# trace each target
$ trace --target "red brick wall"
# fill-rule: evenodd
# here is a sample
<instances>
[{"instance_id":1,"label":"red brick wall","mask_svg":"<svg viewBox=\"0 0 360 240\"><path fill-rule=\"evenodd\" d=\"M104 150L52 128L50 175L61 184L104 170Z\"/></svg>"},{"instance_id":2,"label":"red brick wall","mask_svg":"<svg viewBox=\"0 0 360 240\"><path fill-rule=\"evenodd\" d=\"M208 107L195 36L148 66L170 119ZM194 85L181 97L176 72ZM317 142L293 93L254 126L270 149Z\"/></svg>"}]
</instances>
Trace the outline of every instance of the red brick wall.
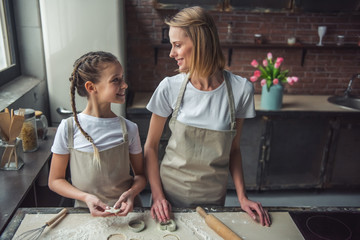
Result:
<instances>
[{"instance_id":1,"label":"red brick wall","mask_svg":"<svg viewBox=\"0 0 360 240\"><path fill-rule=\"evenodd\" d=\"M324 95L341 94L346 88L351 76L355 73L360 73L360 47L356 47L360 34L360 14L351 15L347 14L287 13L254 13L235 11L237 12L211 12L216 21L221 40L225 42L228 22L233 22L233 41L239 43L253 43L253 33L261 33L268 43L286 44L288 37L295 36L300 43L314 45L318 42L317 27L324 24L328 29L323 41L325 45L335 44L336 35L345 35L345 44L353 44L354 48L311 48L307 50L304 65L301 66L302 49L298 48L293 49L285 48L237 48L233 50L232 63L229 69L233 72L249 79L255 69L249 63L254 59L260 61L266 56L267 52L272 52L275 57L284 57L283 69L290 69L290 75L299 76L299 81L296 85L286 87L286 93L291 94L317 94ZM177 67L175 61L168 56L170 49L159 49L156 65L154 59L154 44L161 44L163 20L166 16L171 16L177 11L169 10L157 10L153 8L152 1L148 0L126 0L127 63L127 76L130 91L153 91L165 76L174 75ZM353 86L353 93L360 94L360 79L355 79ZM260 83L256 81L255 86L256 92L260 94ZM224 53L227 59L229 49L223 48Z\"/></svg>"}]
</instances>

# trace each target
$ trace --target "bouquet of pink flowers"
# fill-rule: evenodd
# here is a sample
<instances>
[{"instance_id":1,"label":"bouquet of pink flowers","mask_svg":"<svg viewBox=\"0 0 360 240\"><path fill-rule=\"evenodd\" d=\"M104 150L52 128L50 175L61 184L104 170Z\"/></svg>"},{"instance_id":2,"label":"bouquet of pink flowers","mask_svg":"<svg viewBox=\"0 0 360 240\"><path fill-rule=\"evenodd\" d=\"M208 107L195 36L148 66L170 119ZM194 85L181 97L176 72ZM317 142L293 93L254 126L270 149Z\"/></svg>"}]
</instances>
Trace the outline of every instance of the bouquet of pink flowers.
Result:
<instances>
[{"instance_id":1,"label":"bouquet of pink flowers","mask_svg":"<svg viewBox=\"0 0 360 240\"><path fill-rule=\"evenodd\" d=\"M263 66L259 65L259 64L255 59L250 63L254 67L259 69L254 72L254 76L250 77L251 82L254 82L261 78L261 86L267 85L267 89L269 92L269 90L272 85L276 85L280 83L286 83L286 82L292 85L297 82L298 82L298 77L295 76L289 77L288 76L289 71L287 70L281 71L281 65L284 60L282 57L278 57L274 63L273 61L273 57L271 52L267 53L267 58L263 60L262 64Z\"/></svg>"}]
</instances>

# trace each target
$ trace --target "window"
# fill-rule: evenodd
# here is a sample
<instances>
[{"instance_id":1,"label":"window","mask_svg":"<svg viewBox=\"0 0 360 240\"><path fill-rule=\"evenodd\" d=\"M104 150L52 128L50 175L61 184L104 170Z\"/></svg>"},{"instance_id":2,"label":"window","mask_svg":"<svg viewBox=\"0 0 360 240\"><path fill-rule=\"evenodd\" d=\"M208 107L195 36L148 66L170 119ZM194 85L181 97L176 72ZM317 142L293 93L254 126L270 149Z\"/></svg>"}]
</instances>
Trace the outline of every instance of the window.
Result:
<instances>
[{"instance_id":1,"label":"window","mask_svg":"<svg viewBox=\"0 0 360 240\"><path fill-rule=\"evenodd\" d=\"M15 30L15 26L13 6L12 0L0 0L0 86L3 85L16 77L20 75L20 68L17 45Z\"/></svg>"}]
</instances>

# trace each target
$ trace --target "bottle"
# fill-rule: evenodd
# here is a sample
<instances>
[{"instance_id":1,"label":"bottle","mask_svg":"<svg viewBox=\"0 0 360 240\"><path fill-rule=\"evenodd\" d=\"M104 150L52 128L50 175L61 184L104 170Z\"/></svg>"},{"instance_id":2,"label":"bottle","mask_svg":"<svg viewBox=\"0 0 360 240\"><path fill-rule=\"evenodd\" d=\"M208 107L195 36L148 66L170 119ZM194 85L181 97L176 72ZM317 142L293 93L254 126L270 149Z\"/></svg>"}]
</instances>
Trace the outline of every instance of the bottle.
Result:
<instances>
[{"instance_id":1,"label":"bottle","mask_svg":"<svg viewBox=\"0 0 360 240\"><path fill-rule=\"evenodd\" d=\"M37 150L38 148L38 139L37 132L35 115L35 111L32 109L25 109L25 113L24 115L25 119L21 130L20 137L22 140L23 151L26 152L33 152Z\"/></svg>"},{"instance_id":2,"label":"bottle","mask_svg":"<svg viewBox=\"0 0 360 240\"><path fill-rule=\"evenodd\" d=\"M45 139L47 134L48 128L48 123L47 119L45 115L43 115L41 111L35 111L36 120L36 124L37 132L38 139L43 140Z\"/></svg>"},{"instance_id":3,"label":"bottle","mask_svg":"<svg viewBox=\"0 0 360 240\"><path fill-rule=\"evenodd\" d=\"M232 30L232 22L230 22L227 27L227 30L226 41L230 43L233 41Z\"/></svg>"}]
</instances>

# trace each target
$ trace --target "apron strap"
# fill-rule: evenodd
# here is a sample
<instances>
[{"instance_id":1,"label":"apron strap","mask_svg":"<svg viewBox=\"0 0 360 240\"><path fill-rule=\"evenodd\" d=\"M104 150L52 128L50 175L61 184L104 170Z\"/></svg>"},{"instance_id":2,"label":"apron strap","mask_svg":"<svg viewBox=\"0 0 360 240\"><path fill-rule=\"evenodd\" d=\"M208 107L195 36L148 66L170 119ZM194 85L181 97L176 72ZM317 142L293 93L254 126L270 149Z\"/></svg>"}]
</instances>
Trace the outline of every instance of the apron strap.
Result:
<instances>
[{"instance_id":1,"label":"apron strap","mask_svg":"<svg viewBox=\"0 0 360 240\"><path fill-rule=\"evenodd\" d=\"M68 146L69 148L73 148L74 143L73 128L73 117L69 117L67 120L68 132Z\"/></svg>"},{"instance_id":2,"label":"apron strap","mask_svg":"<svg viewBox=\"0 0 360 240\"><path fill-rule=\"evenodd\" d=\"M186 87L187 84L189 80L189 74L187 74L186 73L185 78L181 86L177 99L175 108L173 112L172 117L170 121L175 121L177 117L184 94Z\"/></svg>"},{"instance_id":3,"label":"apron strap","mask_svg":"<svg viewBox=\"0 0 360 240\"><path fill-rule=\"evenodd\" d=\"M128 142L128 135L125 119L121 116L119 116L120 121L121 123L123 134L123 136L124 142Z\"/></svg>"},{"instance_id":4,"label":"apron strap","mask_svg":"<svg viewBox=\"0 0 360 240\"><path fill-rule=\"evenodd\" d=\"M223 74L225 82L227 88L227 92L229 104L230 115L231 119L231 130L235 130L236 128L235 110L233 93L231 85L229 81L228 72L224 71L223 70Z\"/></svg>"}]
</instances>

